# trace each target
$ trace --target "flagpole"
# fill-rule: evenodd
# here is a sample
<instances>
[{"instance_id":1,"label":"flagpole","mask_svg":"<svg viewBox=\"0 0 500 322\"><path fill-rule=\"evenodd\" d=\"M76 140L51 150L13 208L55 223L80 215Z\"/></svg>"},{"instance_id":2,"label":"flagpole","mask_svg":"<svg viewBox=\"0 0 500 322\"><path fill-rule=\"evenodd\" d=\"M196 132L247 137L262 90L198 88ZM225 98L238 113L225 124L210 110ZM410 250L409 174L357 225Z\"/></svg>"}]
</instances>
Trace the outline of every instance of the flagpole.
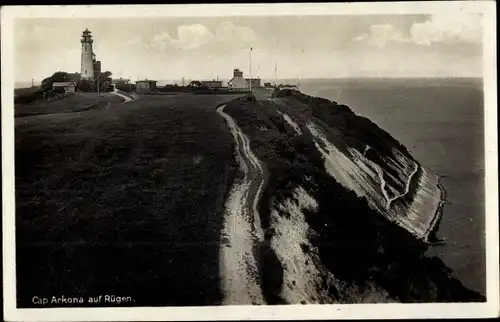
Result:
<instances>
[{"instance_id":1,"label":"flagpole","mask_svg":"<svg viewBox=\"0 0 500 322\"><path fill-rule=\"evenodd\" d=\"M274 76L274 87L278 86L277 85L277 60L275 60Z\"/></svg>"},{"instance_id":2,"label":"flagpole","mask_svg":"<svg viewBox=\"0 0 500 322\"><path fill-rule=\"evenodd\" d=\"M249 88L250 92L252 92L252 71L251 58L251 54L253 49L254 48L250 47L249 64L249 70L250 68L249 75L250 73Z\"/></svg>"},{"instance_id":3,"label":"flagpole","mask_svg":"<svg viewBox=\"0 0 500 322\"><path fill-rule=\"evenodd\" d=\"M97 86L96 91L98 96L100 93L100 87L99 89L100 83L100 78L98 72L95 68L96 60L97 62L97 56L96 59L93 58L95 53L94 50L96 50L96 44L97 43L93 42L92 57L92 68L93 68L95 72L94 76L94 80L96 80Z\"/></svg>"}]
</instances>

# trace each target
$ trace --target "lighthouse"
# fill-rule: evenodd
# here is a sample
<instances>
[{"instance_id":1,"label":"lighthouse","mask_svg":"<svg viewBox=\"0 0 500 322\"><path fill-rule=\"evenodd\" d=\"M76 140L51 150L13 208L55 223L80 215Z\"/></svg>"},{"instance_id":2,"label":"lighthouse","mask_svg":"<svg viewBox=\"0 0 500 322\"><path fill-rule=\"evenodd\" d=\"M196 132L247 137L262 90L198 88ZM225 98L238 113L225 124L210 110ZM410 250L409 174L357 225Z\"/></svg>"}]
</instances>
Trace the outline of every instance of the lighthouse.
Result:
<instances>
[{"instance_id":1,"label":"lighthouse","mask_svg":"<svg viewBox=\"0 0 500 322\"><path fill-rule=\"evenodd\" d=\"M91 32L87 29L83 32L81 42L82 46L81 53L81 79L94 79L94 65L95 55L93 52L93 45L92 47L93 42Z\"/></svg>"}]
</instances>

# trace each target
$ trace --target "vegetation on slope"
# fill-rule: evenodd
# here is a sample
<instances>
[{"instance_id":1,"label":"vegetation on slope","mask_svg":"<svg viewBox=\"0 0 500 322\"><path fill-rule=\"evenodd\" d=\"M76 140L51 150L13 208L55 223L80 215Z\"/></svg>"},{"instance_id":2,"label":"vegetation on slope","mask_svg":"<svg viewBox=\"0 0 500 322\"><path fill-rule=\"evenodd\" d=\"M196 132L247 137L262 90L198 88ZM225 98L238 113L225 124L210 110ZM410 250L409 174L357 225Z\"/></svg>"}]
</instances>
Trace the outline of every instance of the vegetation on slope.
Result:
<instances>
[{"instance_id":1,"label":"vegetation on slope","mask_svg":"<svg viewBox=\"0 0 500 322\"><path fill-rule=\"evenodd\" d=\"M273 97L284 97L290 102L298 102L289 105L304 104L311 111L312 117L323 122L331 128L340 130L345 139L345 143L361 151L368 145L379 151L383 155L392 155L391 149L396 148L402 151L407 158L415 160L408 151L405 146L400 143L388 133L379 127L369 119L355 114L348 106L323 98L308 96L298 91L290 90L282 90L273 93Z\"/></svg>"},{"instance_id":2,"label":"vegetation on slope","mask_svg":"<svg viewBox=\"0 0 500 322\"><path fill-rule=\"evenodd\" d=\"M406 169L404 178L399 171L404 168L394 151L398 151L403 157L419 166L419 162L409 153L406 147L366 117L358 116L347 106L322 98L309 96L295 90L282 90L274 93L274 97L282 98L280 105L284 105L286 110L290 110L291 115L300 116L305 115L305 119L313 121L324 129L328 139L347 156L354 157L349 149L355 149L364 154L366 158L378 165L384 170L384 180L392 187L396 187L398 191L403 192L410 174L414 169L413 165ZM411 190L402 199L403 203L410 204L415 196ZM414 187L422 173L420 168L409 183ZM388 160L400 165L398 169L389 165ZM364 150L369 147L368 151Z\"/></svg>"},{"instance_id":3,"label":"vegetation on slope","mask_svg":"<svg viewBox=\"0 0 500 322\"><path fill-rule=\"evenodd\" d=\"M307 133L297 135L276 110L271 101L249 102L235 101L225 107L225 111L232 116L251 140L252 149L261 161L265 163L268 175L266 188L260 206L261 221L268 240L275 233L269 229L270 209L287 198L291 198L292 189L300 185L319 203L319 210L315 213L308 213L306 220L316 234L310 241L313 246L318 248L321 260L336 278L357 290L349 294L340 285L329 290L332 297L341 302L355 302L370 283L386 291L394 301L407 302L438 301L484 301L484 297L467 289L457 280L451 277L449 270L439 258L428 258L424 256L426 246L418 242L405 231L386 220L384 216L369 208L365 199L357 197L353 192L346 189L326 173L323 160ZM379 133L372 123L356 116L345 106L329 104L323 100L296 94L300 99L288 101L289 109L300 109L307 111L302 104L307 104L315 117L324 118L324 122L345 132L345 138L353 140L348 144L370 143L382 151L388 151L399 144L385 132ZM266 299L270 304L282 302L279 295L283 273L283 267L268 254L261 263L264 282L262 286ZM328 113L323 109L334 109L338 107L339 111ZM281 216L290 216L282 211Z\"/></svg>"}]
</instances>

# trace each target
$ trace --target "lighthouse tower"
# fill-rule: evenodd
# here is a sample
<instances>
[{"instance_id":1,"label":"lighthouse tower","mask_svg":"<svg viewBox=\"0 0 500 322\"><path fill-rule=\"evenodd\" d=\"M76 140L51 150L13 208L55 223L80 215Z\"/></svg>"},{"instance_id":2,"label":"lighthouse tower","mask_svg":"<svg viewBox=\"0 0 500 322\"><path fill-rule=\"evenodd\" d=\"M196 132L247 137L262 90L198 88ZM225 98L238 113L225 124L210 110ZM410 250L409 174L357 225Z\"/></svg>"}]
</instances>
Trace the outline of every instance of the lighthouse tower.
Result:
<instances>
[{"instance_id":1,"label":"lighthouse tower","mask_svg":"<svg viewBox=\"0 0 500 322\"><path fill-rule=\"evenodd\" d=\"M83 32L81 42L82 46L81 57L81 79L94 79L94 55L92 45L93 41L92 39L91 32L87 29Z\"/></svg>"}]
</instances>

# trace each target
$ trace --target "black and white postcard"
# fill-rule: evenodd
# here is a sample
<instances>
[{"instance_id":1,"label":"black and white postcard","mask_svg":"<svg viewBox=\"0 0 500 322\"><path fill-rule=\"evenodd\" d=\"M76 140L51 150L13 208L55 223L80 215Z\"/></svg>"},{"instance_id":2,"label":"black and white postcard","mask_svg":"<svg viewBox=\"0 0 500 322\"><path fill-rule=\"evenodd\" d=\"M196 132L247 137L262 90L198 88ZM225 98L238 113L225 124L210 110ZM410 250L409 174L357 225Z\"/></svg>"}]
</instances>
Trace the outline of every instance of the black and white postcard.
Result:
<instances>
[{"instance_id":1,"label":"black and white postcard","mask_svg":"<svg viewBox=\"0 0 500 322\"><path fill-rule=\"evenodd\" d=\"M55 321L202 320L487 317L499 316L496 52L496 10L494 1L426 2L381 3L229 4L94 6L34 6L2 7L2 129L4 305L6 321Z\"/></svg>"}]
</instances>

